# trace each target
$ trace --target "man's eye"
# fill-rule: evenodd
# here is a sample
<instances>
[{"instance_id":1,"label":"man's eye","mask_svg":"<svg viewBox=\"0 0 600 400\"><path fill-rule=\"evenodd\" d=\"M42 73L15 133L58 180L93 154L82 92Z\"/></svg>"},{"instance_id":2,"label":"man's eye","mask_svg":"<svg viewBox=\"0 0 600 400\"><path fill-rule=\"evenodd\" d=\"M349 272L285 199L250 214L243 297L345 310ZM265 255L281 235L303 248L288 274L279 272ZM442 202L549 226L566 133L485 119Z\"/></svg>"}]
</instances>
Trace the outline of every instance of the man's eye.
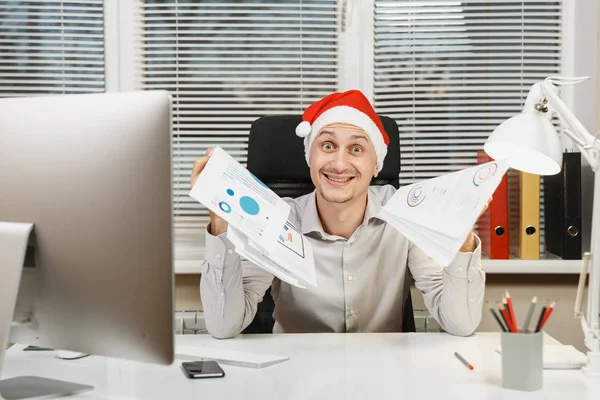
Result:
<instances>
[{"instance_id":1,"label":"man's eye","mask_svg":"<svg viewBox=\"0 0 600 400\"><path fill-rule=\"evenodd\" d=\"M333 149L333 145L331 143L327 142L323 144L323 149L328 150L329 150Z\"/></svg>"},{"instance_id":2,"label":"man's eye","mask_svg":"<svg viewBox=\"0 0 600 400\"><path fill-rule=\"evenodd\" d=\"M355 146L352 148L352 152L358 153L362 152L362 148L359 146Z\"/></svg>"}]
</instances>

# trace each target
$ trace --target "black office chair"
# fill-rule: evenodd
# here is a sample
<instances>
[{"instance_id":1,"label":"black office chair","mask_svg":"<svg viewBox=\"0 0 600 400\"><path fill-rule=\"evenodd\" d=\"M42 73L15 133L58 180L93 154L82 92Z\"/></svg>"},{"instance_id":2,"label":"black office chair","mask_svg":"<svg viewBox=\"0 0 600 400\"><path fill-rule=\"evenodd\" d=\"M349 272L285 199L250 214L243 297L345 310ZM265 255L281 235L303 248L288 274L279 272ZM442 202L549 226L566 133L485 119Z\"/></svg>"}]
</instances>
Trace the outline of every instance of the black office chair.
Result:
<instances>
[{"instance_id":1,"label":"black office chair","mask_svg":"<svg viewBox=\"0 0 600 400\"><path fill-rule=\"evenodd\" d=\"M260 118L253 123L249 135L247 168L277 194L281 197L288 197L295 198L312 192L314 188L305 158L303 140L295 136L295 128L302 121L301 116L271 116ZM399 189L400 156L398 127L396 122L389 117L379 116L390 139L387 155L382 169L376 178L372 180L371 185L383 185L390 184ZM271 333L274 323L272 314L274 309L274 302L269 289L265 294L262 302L258 304L256 316L250 325L242 333ZM409 291L404 307L402 332L416 332L411 296Z\"/></svg>"}]
</instances>

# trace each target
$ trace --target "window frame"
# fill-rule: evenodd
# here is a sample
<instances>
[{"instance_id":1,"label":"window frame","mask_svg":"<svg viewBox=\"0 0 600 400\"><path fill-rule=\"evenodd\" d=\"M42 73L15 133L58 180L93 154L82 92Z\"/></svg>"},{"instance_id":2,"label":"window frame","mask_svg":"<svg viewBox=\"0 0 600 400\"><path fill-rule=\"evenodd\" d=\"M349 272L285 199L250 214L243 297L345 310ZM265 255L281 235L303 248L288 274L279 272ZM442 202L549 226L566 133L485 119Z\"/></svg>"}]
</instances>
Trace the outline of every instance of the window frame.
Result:
<instances>
[{"instance_id":1,"label":"window frame","mask_svg":"<svg viewBox=\"0 0 600 400\"><path fill-rule=\"evenodd\" d=\"M562 72L566 76L590 75L590 80L583 84L563 88L562 98L591 132L597 132L596 119L597 102L596 95L596 77L598 17L599 13L597 2L579 2L563 0ZM374 0L340 0L340 5L342 26L339 41L339 90L361 89L369 99L373 101L374 39ZM139 0L131 1L118 0L105 3L105 41L106 91L133 91L139 84L135 60L138 47L136 31L139 26ZM189 242L175 245L181 258L175 259L175 274L199 273L203 259L204 249L203 238L199 238L197 243ZM583 227L583 244L589 247L590 235L592 187L584 180L592 174L587 172L589 166L583 161L584 177L582 199L583 210L582 220L589 224Z\"/></svg>"}]
</instances>

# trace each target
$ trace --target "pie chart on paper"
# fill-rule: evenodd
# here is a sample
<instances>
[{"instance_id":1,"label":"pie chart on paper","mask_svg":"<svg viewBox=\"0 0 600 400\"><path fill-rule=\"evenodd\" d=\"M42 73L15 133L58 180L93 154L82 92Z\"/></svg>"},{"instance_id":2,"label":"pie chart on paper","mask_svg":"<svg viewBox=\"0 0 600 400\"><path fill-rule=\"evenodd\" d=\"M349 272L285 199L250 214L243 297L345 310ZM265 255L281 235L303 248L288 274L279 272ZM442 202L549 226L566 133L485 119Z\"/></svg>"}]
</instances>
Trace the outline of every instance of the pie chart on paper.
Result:
<instances>
[{"instance_id":1,"label":"pie chart on paper","mask_svg":"<svg viewBox=\"0 0 600 400\"><path fill-rule=\"evenodd\" d=\"M258 203L254 198L248 196L244 196L240 198L239 203L242 210L249 215L253 215L251 216L258 215L260 212L260 207Z\"/></svg>"}]
</instances>

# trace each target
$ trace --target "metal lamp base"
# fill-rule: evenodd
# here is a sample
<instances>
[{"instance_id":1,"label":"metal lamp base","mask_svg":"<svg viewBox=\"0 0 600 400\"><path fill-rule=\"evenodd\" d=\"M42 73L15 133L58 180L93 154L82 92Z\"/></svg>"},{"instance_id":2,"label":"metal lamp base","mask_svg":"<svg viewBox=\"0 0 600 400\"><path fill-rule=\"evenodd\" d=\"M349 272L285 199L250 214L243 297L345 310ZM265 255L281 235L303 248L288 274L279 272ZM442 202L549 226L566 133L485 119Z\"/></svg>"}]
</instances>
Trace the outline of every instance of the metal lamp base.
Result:
<instances>
[{"instance_id":1,"label":"metal lamp base","mask_svg":"<svg viewBox=\"0 0 600 400\"><path fill-rule=\"evenodd\" d=\"M600 378L600 352L595 352L587 351L588 362L587 366L583 367L582 369L584 373L587 377L594 378Z\"/></svg>"}]
</instances>

